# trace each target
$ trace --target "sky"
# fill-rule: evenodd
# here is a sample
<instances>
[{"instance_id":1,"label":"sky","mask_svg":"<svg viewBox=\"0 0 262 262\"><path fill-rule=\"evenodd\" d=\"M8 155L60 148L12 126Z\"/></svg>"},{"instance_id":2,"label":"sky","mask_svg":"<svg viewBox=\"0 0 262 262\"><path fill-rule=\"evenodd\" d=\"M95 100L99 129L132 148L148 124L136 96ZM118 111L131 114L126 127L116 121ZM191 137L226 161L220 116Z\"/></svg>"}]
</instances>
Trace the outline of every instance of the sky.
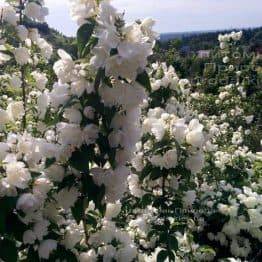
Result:
<instances>
[{"instance_id":1,"label":"sky","mask_svg":"<svg viewBox=\"0 0 262 262\"><path fill-rule=\"evenodd\" d=\"M150 17L156 20L155 30L160 33L175 32L200 31L204 30L227 29L253 27L262 26L262 0L113 0L113 5L117 7L121 11L125 11L125 17L127 22ZM49 9L49 14L47 21L50 26L69 36L74 36L77 29L76 23L71 20L69 13L69 0L45 0L46 4Z\"/></svg>"}]
</instances>

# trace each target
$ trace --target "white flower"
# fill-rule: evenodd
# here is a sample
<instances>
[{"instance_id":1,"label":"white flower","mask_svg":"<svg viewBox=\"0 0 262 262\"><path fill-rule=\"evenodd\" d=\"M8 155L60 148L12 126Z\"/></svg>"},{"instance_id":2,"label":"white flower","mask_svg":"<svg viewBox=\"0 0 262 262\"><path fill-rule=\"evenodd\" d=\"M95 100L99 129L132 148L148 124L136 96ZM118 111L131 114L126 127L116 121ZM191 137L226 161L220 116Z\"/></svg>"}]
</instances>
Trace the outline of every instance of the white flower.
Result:
<instances>
[{"instance_id":1,"label":"white flower","mask_svg":"<svg viewBox=\"0 0 262 262\"><path fill-rule=\"evenodd\" d=\"M83 226L82 224L78 225L72 221L69 226L66 227L66 232L64 238L61 243L63 245L68 249L73 249L78 242L80 242L83 237L84 233Z\"/></svg>"},{"instance_id":2,"label":"white flower","mask_svg":"<svg viewBox=\"0 0 262 262\"><path fill-rule=\"evenodd\" d=\"M71 81L74 75L74 72L75 64L70 55L63 50L59 49L58 52L58 54L61 59L56 62L53 67L55 73L62 83L66 83Z\"/></svg>"},{"instance_id":3,"label":"white flower","mask_svg":"<svg viewBox=\"0 0 262 262\"><path fill-rule=\"evenodd\" d=\"M165 164L163 157L160 155L153 155L150 160L150 163L151 161L152 165L157 166L161 168L162 168L166 165Z\"/></svg>"},{"instance_id":4,"label":"white flower","mask_svg":"<svg viewBox=\"0 0 262 262\"><path fill-rule=\"evenodd\" d=\"M87 252L83 253L80 254L79 258L80 262L96 262L97 260L97 255L95 251L95 250L92 249Z\"/></svg>"},{"instance_id":5,"label":"white flower","mask_svg":"<svg viewBox=\"0 0 262 262\"><path fill-rule=\"evenodd\" d=\"M16 207L18 210L22 210L25 214L33 212L37 210L40 206L39 200L32 194L30 193L25 193L27 194L22 194L19 198L17 202Z\"/></svg>"},{"instance_id":6,"label":"white flower","mask_svg":"<svg viewBox=\"0 0 262 262\"><path fill-rule=\"evenodd\" d=\"M120 262L130 262L134 260L136 258L137 254L137 250L135 246L133 245L129 245L125 247L118 250L115 256L116 260Z\"/></svg>"},{"instance_id":7,"label":"white flower","mask_svg":"<svg viewBox=\"0 0 262 262\"><path fill-rule=\"evenodd\" d=\"M25 11L25 15L30 18L34 19L40 22L44 22L44 17L48 15L48 9L37 4L37 3L34 2L30 2L26 4Z\"/></svg>"},{"instance_id":8,"label":"white flower","mask_svg":"<svg viewBox=\"0 0 262 262\"><path fill-rule=\"evenodd\" d=\"M83 131L83 135L84 141L85 141L87 145L95 143L96 140L99 136L99 130L98 126L97 126L93 124L90 124L86 126Z\"/></svg>"},{"instance_id":9,"label":"white flower","mask_svg":"<svg viewBox=\"0 0 262 262\"><path fill-rule=\"evenodd\" d=\"M66 119L71 123L78 124L80 124L82 120L82 115L79 110L78 110L74 108L66 108L64 112L63 117Z\"/></svg>"},{"instance_id":10,"label":"white flower","mask_svg":"<svg viewBox=\"0 0 262 262\"><path fill-rule=\"evenodd\" d=\"M50 224L50 222L46 220L41 220L34 224L33 229L33 231L37 239L41 241L42 240L44 239L42 238L48 234L48 228Z\"/></svg>"},{"instance_id":11,"label":"white flower","mask_svg":"<svg viewBox=\"0 0 262 262\"><path fill-rule=\"evenodd\" d=\"M54 164L49 167L49 168L45 170L45 173L52 181L57 182L62 182L64 178L65 174L65 170L64 167L61 166L56 164Z\"/></svg>"},{"instance_id":12,"label":"white flower","mask_svg":"<svg viewBox=\"0 0 262 262\"><path fill-rule=\"evenodd\" d=\"M34 28L30 28L29 31L29 36L28 36L31 41L36 42L37 42L40 37L38 30L39 29Z\"/></svg>"},{"instance_id":13,"label":"white flower","mask_svg":"<svg viewBox=\"0 0 262 262\"><path fill-rule=\"evenodd\" d=\"M94 181L97 185L102 186L100 185L104 184L106 188L105 198L108 204L109 203L113 203L121 199L126 190L127 186L127 178L130 172L128 168L124 166L119 166L114 170L110 170L96 169L92 169L92 173L94 176Z\"/></svg>"},{"instance_id":14,"label":"white flower","mask_svg":"<svg viewBox=\"0 0 262 262\"><path fill-rule=\"evenodd\" d=\"M228 64L230 60L228 56L227 56L223 58L223 63L227 64L227 62Z\"/></svg>"},{"instance_id":15,"label":"white flower","mask_svg":"<svg viewBox=\"0 0 262 262\"><path fill-rule=\"evenodd\" d=\"M14 8L12 6L8 5L6 6L4 6L3 11L3 20L10 24L15 26L17 23L19 19Z\"/></svg>"},{"instance_id":16,"label":"white flower","mask_svg":"<svg viewBox=\"0 0 262 262\"><path fill-rule=\"evenodd\" d=\"M175 149L171 149L173 150L169 150L164 154L163 159L164 163L164 167L167 169L175 168L177 165L177 150Z\"/></svg>"},{"instance_id":17,"label":"white flower","mask_svg":"<svg viewBox=\"0 0 262 262\"><path fill-rule=\"evenodd\" d=\"M71 0L70 7L70 14L73 20L76 21L79 26L80 26L85 23L86 23L86 19L87 19L95 15L97 11L97 1L95 0Z\"/></svg>"},{"instance_id":18,"label":"white flower","mask_svg":"<svg viewBox=\"0 0 262 262\"><path fill-rule=\"evenodd\" d=\"M160 119L158 120L157 120L152 123L152 127L151 131L158 141L161 141L163 138L166 132L165 122L161 119Z\"/></svg>"},{"instance_id":19,"label":"white flower","mask_svg":"<svg viewBox=\"0 0 262 262\"><path fill-rule=\"evenodd\" d=\"M53 53L53 47L43 38L38 38L36 41L36 43L41 50L41 55L48 60L50 59Z\"/></svg>"},{"instance_id":20,"label":"white flower","mask_svg":"<svg viewBox=\"0 0 262 262\"><path fill-rule=\"evenodd\" d=\"M204 156L202 153L199 152L194 155L189 156L186 160L186 161L185 165L187 169L188 169L194 174L196 174L200 172L204 166L205 161Z\"/></svg>"},{"instance_id":21,"label":"white flower","mask_svg":"<svg viewBox=\"0 0 262 262\"><path fill-rule=\"evenodd\" d=\"M106 246L99 247L98 252L100 256L103 256L103 260L105 261L109 261L113 260L114 257L116 253L116 248L114 246L110 245L106 245Z\"/></svg>"},{"instance_id":22,"label":"white flower","mask_svg":"<svg viewBox=\"0 0 262 262\"><path fill-rule=\"evenodd\" d=\"M251 124L252 123L254 119L254 115L249 115L251 116L246 116L245 119L247 124Z\"/></svg>"},{"instance_id":23,"label":"white flower","mask_svg":"<svg viewBox=\"0 0 262 262\"><path fill-rule=\"evenodd\" d=\"M12 121L14 121L18 120L22 118L24 114L24 109L23 102L19 101L20 102L13 102L9 103L8 107L7 108L7 113L9 117Z\"/></svg>"},{"instance_id":24,"label":"white flower","mask_svg":"<svg viewBox=\"0 0 262 262\"><path fill-rule=\"evenodd\" d=\"M49 239L50 240L45 240L41 242L39 247L38 248L38 253L40 258L45 259L49 259L50 254L55 250L56 250L57 246L57 241Z\"/></svg>"},{"instance_id":25,"label":"white flower","mask_svg":"<svg viewBox=\"0 0 262 262\"><path fill-rule=\"evenodd\" d=\"M4 110L0 108L0 125L3 125L9 122L10 121L9 114Z\"/></svg>"},{"instance_id":26,"label":"white flower","mask_svg":"<svg viewBox=\"0 0 262 262\"><path fill-rule=\"evenodd\" d=\"M80 78L73 82L72 81L71 87L71 91L73 95L77 95L79 98L85 91L89 94L93 92L94 90L93 84L89 82L83 78Z\"/></svg>"},{"instance_id":27,"label":"white flower","mask_svg":"<svg viewBox=\"0 0 262 262\"><path fill-rule=\"evenodd\" d=\"M232 143L236 145L240 145L243 141L243 140L241 132L237 132L239 131L235 132L234 131L232 139Z\"/></svg>"},{"instance_id":28,"label":"white flower","mask_svg":"<svg viewBox=\"0 0 262 262\"><path fill-rule=\"evenodd\" d=\"M136 154L132 160L132 166L139 172L141 172L143 170L144 166L144 160L143 158L144 156L142 152L140 152L136 153Z\"/></svg>"},{"instance_id":29,"label":"white flower","mask_svg":"<svg viewBox=\"0 0 262 262\"><path fill-rule=\"evenodd\" d=\"M183 198L182 198L184 206L191 206L194 202L196 198L196 192L194 190L190 190L190 191L185 192L185 194Z\"/></svg>"},{"instance_id":30,"label":"white flower","mask_svg":"<svg viewBox=\"0 0 262 262\"><path fill-rule=\"evenodd\" d=\"M73 187L69 188L65 188L59 191L54 197L56 200L59 206L60 206L64 209L67 210L74 206L74 205L78 198L79 194L79 192L77 188Z\"/></svg>"},{"instance_id":31,"label":"white flower","mask_svg":"<svg viewBox=\"0 0 262 262\"><path fill-rule=\"evenodd\" d=\"M9 149L9 147L7 143L1 142L0 143L0 161L4 160L4 159L8 153Z\"/></svg>"},{"instance_id":32,"label":"white flower","mask_svg":"<svg viewBox=\"0 0 262 262\"><path fill-rule=\"evenodd\" d=\"M65 104L69 99L70 98L69 93L69 87L67 84L55 83L52 90L49 94L50 100L51 105L56 109L60 106Z\"/></svg>"},{"instance_id":33,"label":"white flower","mask_svg":"<svg viewBox=\"0 0 262 262\"><path fill-rule=\"evenodd\" d=\"M234 41L238 41L242 38L243 32L241 31L237 32L233 32L231 33L231 37Z\"/></svg>"},{"instance_id":34,"label":"white flower","mask_svg":"<svg viewBox=\"0 0 262 262\"><path fill-rule=\"evenodd\" d=\"M190 121L189 126L189 131L186 136L186 142L191 145L195 147L201 148L203 146L204 142L205 139L202 130L203 132L203 125L201 125L197 119L194 119Z\"/></svg>"},{"instance_id":35,"label":"white flower","mask_svg":"<svg viewBox=\"0 0 262 262\"><path fill-rule=\"evenodd\" d=\"M6 62L10 60L12 58L10 56L1 52L0 53L0 65L1 65Z\"/></svg>"},{"instance_id":36,"label":"white flower","mask_svg":"<svg viewBox=\"0 0 262 262\"><path fill-rule=\"evenodd\" d=\"M7 181L9 184L18 188L24 189L28 187L28 184L31 179L31 175L27 168L25 168L25 164L22 162L10 162L10 163L6 165L6 171Z\"/></svg>"},{"instance_id":37,"label":"white flower","mask_svg":"<svg viewBox=\"0 0 262 262\"><path fill-rule=\"evenodd\" d=\"M57 124L57 130L60 144L76 146L77 147L81 145L83 141L82 132L82 131L79 125L77 124L71 124L62 122Z\"/></svg>"},{"instance_id":38,"label":"white flower","mask_svg":"<svg viewBox=\"0 0 262 262\"><path fill-rule=\"evenodd\" d=\"M44 90L48 81L47 76L46 78L46 74L38 72L39 71L35 71L31 73L31 74L35 80L35 82L37 89L42 90L40 91Z\"/></svg>"},{"instance_id":39,"label":"white flower","mask_svg":"<svg viewBox=\"0 0 262 262\"><path fill-rule=\"evenodd\" d=\"M183 119L179 119L174 123L172 131L174 136L178 143L182 143L184 140L186 135L187 125L185 124L185 120Z\"/></svg>"},{"instance_id":40,"label":"white flower","mask_svg":"<svg viewBox=\"0 0 262 262\"><path fill-rule=\"evenodd\" d=\"M120 130L115 131L115 130L113 131L109 134L108 139L109 143L112 148L116 148L120 145L122 145L123 136L124 136L123 132Z\"/></svg>"},{"instance_id":41,"label":"white flower","mask_svg":"<svg viewBox=\"0 0 262 262\"><path fill-rule=\"evenodd\" d=\"M90 120L94 119L95 111L95 109L93 107L89 106L87 107L85 107L84 110L83 115L84 113L84 116L88 119L92 119Z\"/></svg>"},{"instance_id":42,"label":"white flower","mask_svg":"<svg viewBox=\"0 0 262 262\"><path fill-rule=\"evenodd\" d=\"M47 195L47 193L51 190L52 186L52 184L49 179L44 177L39 177L41 178L36 179L34 183L33 192L36 195L45 199Z\"/></svg>"},{"instance_id":43,"label":"white flower","mask_svg":"<svg viewBox=\"0 0 262 262\"><path fill-rule=\"evenodd\" d=\"M113 218L117 217L121 210L121 206L122 206L120 202L118 202L114 204L110 203L107 204L106 209L105 217L110 220Z\"/></svg>"},{"instance_id":44,"label":"white flower","mask_svg":"<svg viewBox=\"0 0 262 262\"><path fill-rule=\"evenodd\" d=\"M37 108L39 116L40 119L44 119L45 115L46 115L47 109L50 103L50 98L48 94L46 93L48 92L45 92L41 94L37 99Z\"/></svg>"},{"instance_id":45,"label":"white flower","mask_svg":"<svg viewBox=\"0 0 262 262\"><path fill-rule=\"evenodd\" d=\"M28 230L24 232L23 237L23 243L26 244L34 244L35 240L36 240L36 236L32 230Z\"/></svg>"},{"instance_id":46,"label":"white flower","mask_svg":"<svg viewBox=\"0 0 262 262\"><path fill-rule=\"evenodd\" d=\"M21 41L25 41L28 37L28 31L26 27L22 25L18 25L16 29L17 29L17 33L19 38L20 38Z\"/></svg>"},{"instance_id":47,"label":"white flower","mask_svg":"<svg viewBox=\"0 0 262 262\"><path fill-rule=\"evenodd\" d=\"M22 82L19 76L15 75L13 75L9 80L10 86L14 88L20 88L22 86Z\"/></svg>"},{"instance_id":48,"label":"white flower","mask_svg":"<svg viewBox=\"0 0 262 262\"><path fill-rule=\"evenodd\" d=\"M28 49L24 47L19 47L21 48L17 48L13 51L14 53L15 58L18 64L23 65L24 65L30 62L30 54Z\"/></svg>"},{"instance_id":49,"label":"white flower","mask_svg":"<svg viewBox=\"0 0 262 262\"><path fill-rule=\"evenodd\" d=\"M140 187L139 182L139 178L138 176L134 174L130 174L130 176L128 178L128 184L130 192L133 196L140 198L142 197L144 193L142 189Z\"/></svg>"},{"instance_id":50,"label":"white flower","mask_svg":"<svg viewBox=\"0 0 262 262\"><path fill-rule=\"evenodd\" d=\"M247 257L248 255L251 251L251 246L249 240L245 238L241 237L237 237L233 239L231 244L230 246L230 250L233 255L237 257Z\"/></svg>"}]
</instances>

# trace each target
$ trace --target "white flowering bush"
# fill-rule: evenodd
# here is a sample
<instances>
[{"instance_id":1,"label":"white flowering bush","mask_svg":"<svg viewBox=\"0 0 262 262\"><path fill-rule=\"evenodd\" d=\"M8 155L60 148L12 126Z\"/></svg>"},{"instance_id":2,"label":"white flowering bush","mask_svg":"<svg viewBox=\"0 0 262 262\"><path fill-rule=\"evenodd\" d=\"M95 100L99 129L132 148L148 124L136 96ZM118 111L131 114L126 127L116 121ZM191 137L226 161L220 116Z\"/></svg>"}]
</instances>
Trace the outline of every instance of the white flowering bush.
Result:
<instances>
[{"instance_id":1,"label":"white flowering bush","mask_svg":"<svg viewBox=\"0 0 262 262\"><path fill-rule=\"evenodd\" d=\"M156 35L152 30L153 21L149 20L126 25L121 14L106 1L93 1L92 13L77 12L82 21L77 35L79 60L74 61L71 56L62 50L58 50L59 59L52 68L57 76L57 81L47 88L48 77L39 70L31 70L36 68L40 59L50 58L52 48L39 35L35 29L28 29L24 24L26 18L42 22L47 11L40 2L19 1L2 6L3 20L7 28L12 25L17 32L18 47L4 43L2 55L5 63L14 58L19 73L16 79L12 79L11 85L17 84L16 88L22 88L22 100L17 102L7 98L8 104L6 109L1 109L1 123L5 137L1 145L2 170L1 175L1 202L3 209L1 216L1 251L1 259L10 261L23 260L71 260L92 261L99 257L108 257L107 250L114 243L114 252L112 258L131 261L136 257L136 249L132 239L110 220L115 216L114 211L110 210L123 195L127 186L127 178L130 172L126 164L132 158L136 143L140 137L140 105L145 97L147 56L151 55ZM77 1L72 3L72 11L78 5ZM15 128L9 127L9 122L17 124ZM5 81L9 81L9 75L4 75Z\"/></svg>"},{"instance_id":2,"label":"white flowering bush","mask_svg":"<svg viewBox=\"0 0 262 262\"><path fill-rule=\"evenodd\" d=\"M216 107L211 115L201 110L207 98L186 79L179 79L174 68L163 63L148 64L148 58L152 55L157 35L153 30L154 21L150 19L140 20L130 24L125 23L124 14L119 12L107 0L70 0L70 14L79 26L76 39L78 51L77 58L61 49L56 50L58 59L51 65L53 48L41 35L34 25L45 21L48 11L43 1L25 0L4 1L0 8L1 20L0 41L0 261L126 261L210 261L244 259L257 261L261 256L261 154L249 147L250 126L258 121L257 113L247 111L246 102L248 98L246 79L250 71L241 72L237 69L232 53L242 32L219 36L221 50L228 51L222 62L226 65L224 75L236 76L237 82L221 87L213 97Z\"/></svg>"},{"instance_id":3,"label":"white flowering bush","mask_svg":"<svg viewBox=\"0 0 262 262\"><path fill-rule=\"evenodd\" d=\"M261 225L261 199L261 179L256 170L256 167L261 160L260 154L252 151L248 146L252 128L256 126L256 121L259 121L259 116L256 111L251 115L247 106L250 100L249 91L253 88L247 80L252 77L248 74L248 70L244 67L243 72L239 70L238 61L233 54L237 48L237 43L241 38L242 32L234 33L219 36L220 48L224 53L226 49L227 56L222 58L222 63L226 64L223 74L227 76L232 82L219 88L219 92L212 97L215 101L214 110L215 114L206 115L201 113L201 118L209 130L210 141L209 146L210 151L207 155L208 160L202 176L202 183L199 187L199 203L207 212L199 217L199 227L197 231L197 241L203 244L213 246L217 254L217 258L235 257L243 259L258 259L261 255L259 250L261 231L259 224ZM201 104L202 101L206 99L203 94L193 93L194 103ZM256 223L253 218L257 219Z\"/></svg>"},{"instance_id":4,"label":"white flowering bush","mask_svg":"<svg viewBox=\"0 0 262 262\"><path fill-rule=\"evenodd\" d=\"M195 214L194 203L197 197L198 176L205 165L205 148L208 141L208 135L198 118L197 114L192 109L190 103L190 84L188 80L178 78L172 66L168 67L164 64L152 64L150 75L152 90L144 105L144 116L142 120L143 138L137 145L137 152L132 162L132 173L128 179L131 196L126 199L124 203L133 213L128 224L128 228L134 236L140 249L140 261L159 261L190 260L204 255L214 257L214 251L210 248L204 248L194 243L192 234L194 226L194 218ZM130 213L126 211L129 218Z\"/></svg>"}]
</instances>

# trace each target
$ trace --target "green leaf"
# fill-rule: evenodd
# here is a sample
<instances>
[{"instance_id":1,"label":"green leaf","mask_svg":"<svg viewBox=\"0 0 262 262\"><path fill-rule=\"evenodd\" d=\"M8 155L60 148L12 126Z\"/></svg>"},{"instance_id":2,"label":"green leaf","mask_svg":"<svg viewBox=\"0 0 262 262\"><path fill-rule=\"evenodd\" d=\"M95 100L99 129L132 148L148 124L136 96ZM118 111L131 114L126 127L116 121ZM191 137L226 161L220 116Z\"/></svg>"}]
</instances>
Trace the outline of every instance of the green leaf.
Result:
<instances>
[{"instance_id":1,"label":"green leaf","mask_svg":"<svg viewBox=\"0 0 262 262\"><path fill-rule=\"evenodd\" d=\"M159 232L156 230L152 230L148 233L147 237L150 239L154 236L157 236Z\"/></svg>"},{"instance_id":2,"label":"green leaf","mask_svg":"<svg viewBox=\"0 0 262 262\"><path fill-rule=\"evenodd\" d=\"M168 255L168 251L164 250L162 250L158 253L157 258L157 262L163 262L167 259Z\"/></svg>"},{"instance_id":3,"label":"green leaf","mask_svg":"<svg viewBox=\"0 0 262 262\"><path fill-rule=\"evenodd\" d=\"M178 250L178 242L175 236L169 235L168 237L168 241L169 247L171 250L176 251Z\"/></svg>"},{"instance_id":4,"label":"green leaf","mask_svg":"<svg viewBox=\"0 0 262 262\"><path fill-rule=\"evenodd\" d=\"M152 91L150 79L146 71L143 72L137 76L137 77L136 81L141 84L141 85L145 87L146 90L150 93Z\"/></svg>"},{"instance_id":5,"label":"green leaf","mask_svg":"<svg viewBox=\"0 0 262 262\"><path fill-rule=\"evenodd\" d=\"M56 162L56 158L47 158L45 162L45 168L48 168Z\"/></svg>"},{"instance_id":6,"label":"green leaf","mask_svg":"<svg viewBox=\"0 0 262 262\"><path fill-rule=\"evenodd\" d=\"M68 188L70 189L71 188L76 184L77 178L73 175L68 175L70 176L66 176L58 186L58 191L62 190L60 189Z\"/></svg>"},{"instance_id":7,"label":"green leaf","mask_svg":"<svg viewBox=\"0 0 262 262\"><path fill-rule=\"evenodd\" d=\"M83 207L84 201L82 198L80 198L71 209L73 216L75 219L77 223L78 224L79 224L84 216L84 211Z\"/></svg>"},{"instance_id":8,"label":"green leaf","mask_svg":"<svg viewBox=\"0 0 262 262\"><path fill-rule=\"evenodd\" d=\"M159 238L159 243L164 244L166 244L168 240L168 233L166 232L162 232L164 233L160 233Z\"/></svg>"},{"instance_id":9,"label":"green leaf","mask_svg":"<svg viewBox=\"0 0 262 262\"><path fill-rule=\"evenodd\" d=\"M152 195L148 193L148 194L143 195L143 197L141 199L141 204L144 208L152 203L152 200L153 196Z\"/></svg>"},{"instance_id":10,"label":"green leaf","mask_svg":"<svg viewBox=\"0 0 262 262\"><path fill-rule=\"evenodd\" d=\"M0 259L7 262L14 262L18 261L18 253L15 242L5 239L1 240L0 241Z\"/></svg>"},{"instance_id":11,"label":"green leaf","mask_svg":"<svg viewBox=\"0 0 262 262\"><path fill-rule=\"evenodd\" d=\"M30 247L27 254L27 258L24 260L22 261L27 262L36 262L40 261L38 254L38 252L33 249L35 248L31 247Z\"/></svg>"},{"instance_id":12,"label":"green leaf","mask_svg":"<svg viewBox=\"0 0 262 262\"><path fill-rule=\"evenodd\" d=\"M16 204L17 198L11 197L6 197L1 199L0 200L0 205L1 209L0 216L0 233L6 233L6 232L8 225L8 216L11 215L16 206Z\"/></svg>"},{"instance_id":13,"label":"green leaf","mask_svg":"<svg viewBox=\"0 0 262 262\"><path fill-rule=\"evenodd\" d=\"M94 183L93 178L93 177L88 174L83 174L82 179L83 187L83 191L88 199L89 201L93 201L95 205L96 208L103 214L104 214L106 205L102 203L105 193L105 186L103 185L99 186Z\"/></svg>"},{"instance_id":14,"label":"green leaf","mask_svg":"<svg viewBox=\"0 0 262 262\"><path fill-rule=\"evenodd\" d=\"M21 221L18 216L15 212L10 212L6 219L6 233L11 236L12 236L18 241L23 242L23 235L26 230L27 230L27 226L21 222Z\"/></svg>"},{"instance_id":15,"label":"green leaf","mask_svg":"<svg viewBox=\"0 0 262 262\"><path fill-rule=\"evenodd\" d=\"M152 169L152 168L151 164L147 164L143 170L142 171L139 177L140 182L144 182L143 181L147 176L149 176Z\"/></svg>"},{"instance_id":16,"label":"green leaf","mask_svg":"<svg viewBox=\"0 0 262 262\"><path fill-rule=\"evenodd\" d=\"M97 219L94 215L89 213L90 214L87 214L86 218L85 222L86 220L86 224L91 225L93 229L94 228L97 226Z\"/></svg>"},{"instance_id":17,"label":"green leaf","mask_svg":"<svg viewBox=\"0 0 262 262\"><path fill-rule=\"evenodd\" d=\"M80 27L77 33L77 37L78 53L79 58L85 57L83 56L86 55L84 51L87 51L86 47L88 44L89 40L90 40L94 30L95 26L96 23L94 19L88 19L87 22Z\"/></svg>"},{"instance_id":18,"label":"green leaf","mask_svg":"<svg viewBox=\"0 0 262 262\"><path fill-rule=\"evenodd\" d=\"M163 175L163 170L162 170L159 168L153 168L150 175L150 179L155 180L156 180L162 177Z\"/></svg>"},{"instance_id":19,"label":"green leaf","mask_svg":"<svg viewBox=\"0 0 262 262\"><path fill-rule=\"evenodd\" d=\"M98 38L92 36L89 41L84 48L82 52L82 57L85 57L86 56L90 53L92 48L97 45L98 41Z\"/></svg>"},{"instance_id":20,"label":"green leaf","mask_svg":"<svg viewBox=\"0 0 262 262\"><path fill-rule=\"evenodd\" d=\"M79 171L87 173L89 173L89 161L93 160L92 158L94 154L92 146L83 145L81 148L73 153L69 161L69 162L71 166Z\"/></svg>"}]
</instances>

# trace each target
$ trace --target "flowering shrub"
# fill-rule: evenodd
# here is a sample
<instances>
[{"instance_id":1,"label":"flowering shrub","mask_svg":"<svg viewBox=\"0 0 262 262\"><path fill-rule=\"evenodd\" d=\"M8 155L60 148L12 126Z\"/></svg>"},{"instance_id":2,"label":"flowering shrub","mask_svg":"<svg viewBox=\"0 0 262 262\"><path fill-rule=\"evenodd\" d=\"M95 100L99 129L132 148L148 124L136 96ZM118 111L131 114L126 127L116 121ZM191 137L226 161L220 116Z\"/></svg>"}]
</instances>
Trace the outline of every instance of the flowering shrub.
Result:
<instances>
[{"instance_id":1,"label":"flowering shrub","mask_svg":"<svg viewBox=\"0 0 262 262\"><path fill-rule=\"evenodd\" d=\"M57 50L58 59L52 66L49 61L53 53L53 48L32 25L36 22L41 23L48 13L43 1L5 1L1 8L0 85L1 96L0 109L0 127L1 131L0 152L0 261L153 261L216 261L220 259L259 259L261 239L261 155L248 148L249 126L258 116L246 112L245 101L248 97L243 74L248 75L250 71L237 72L232 56L236 43L241 37L241 32L219 37L220 49L228 51L222 62L226 65L225 74L236 75L237 82L221 87L213 98L218 109L215 114L203 113L200 109L205 102L206 96L194 88L187 79L179 79L174 68L163 63L148 64L148 59L152 54L157 35L153 30L154 20L147 19L129 24L125 23L123 14L118 12L107 0L71 0L71 16L79 25L77 36L78 58L74 57L62 49Z\"/></svg>"}]
</instances>

